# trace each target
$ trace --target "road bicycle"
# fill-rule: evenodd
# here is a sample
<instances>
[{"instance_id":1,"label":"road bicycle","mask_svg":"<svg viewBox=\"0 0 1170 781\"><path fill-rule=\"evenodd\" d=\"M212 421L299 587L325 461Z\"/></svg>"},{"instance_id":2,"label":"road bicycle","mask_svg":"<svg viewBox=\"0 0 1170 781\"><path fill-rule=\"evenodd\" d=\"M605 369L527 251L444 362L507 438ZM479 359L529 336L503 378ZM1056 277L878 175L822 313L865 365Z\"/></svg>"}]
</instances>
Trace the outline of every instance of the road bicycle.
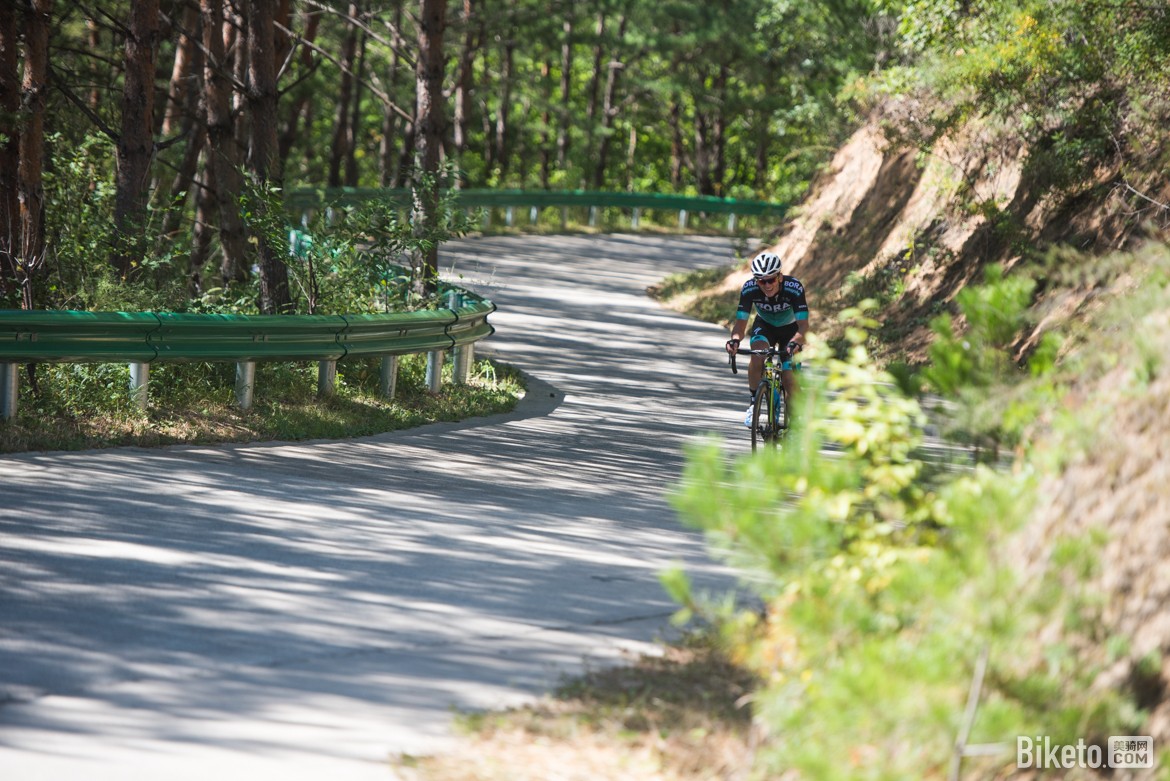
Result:
<instances>
[{"instance_id":1,"label":"road bicycle","mask_svg":"<svg viewBox=\"0 0 1170 781\"><path fill-rule=\"evenodd\" d=\"M728 355L732 373L737 374L736 355L764 355L765 365L756 394L751 414L751 440L753 451L763 444L775 446L789 431L791 396L784 388L781 378L782 368L785 361L790 360L797 350L791 343L784 349L770 346L766 349L738 349L736 353ZM793 370L799 370L800 364L793 364Z\"/></svg>"}]
</instances>

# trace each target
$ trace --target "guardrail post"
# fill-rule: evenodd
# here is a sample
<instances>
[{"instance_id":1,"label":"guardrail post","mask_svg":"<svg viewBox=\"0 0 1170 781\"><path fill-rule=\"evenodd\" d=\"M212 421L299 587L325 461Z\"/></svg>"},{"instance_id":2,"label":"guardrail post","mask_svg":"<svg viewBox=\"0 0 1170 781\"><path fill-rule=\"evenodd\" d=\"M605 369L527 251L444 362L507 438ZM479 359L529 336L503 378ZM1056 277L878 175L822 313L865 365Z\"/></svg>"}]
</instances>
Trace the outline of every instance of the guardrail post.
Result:
<instances>
[{"instance_id":1,"label":"guardrail post","mask_svg":"<svg viewBox=\"0 0 1170 781\"><path fill-rule=\"evenodd\" d=\"M514 214L514 206L508 206L505 211L505 215L506 225L509 228L513 226Z\"/></svg>"},{"instance_id":2,"label":"guardrail post","mask_svg":"<svg viewBox=\"0 0 1170 781\"><path fill-rule=\"evenodd\" d=\"M679 211L679 226L680 230L685 230L687 225L687 211L684 209Z\"/></svg>"},{"instance_id":3,"label":"guardrail post","mask_svg":"<svg viewBox=\"0 0 1170 781\"><path fill-rule=\"evenodd\" d=\"M535 206L530 206L530 224L535 225L538 221L538 208Z\"/></svg>"},{"instance_id":4,"label":"guardrail post","mask_svg":"<svg viewBox=\"0 0 1170 781\"><path fill-rule=\"evenodd\" d=\"M382 396L387 399L391 400L395 397L399 359L397 355L383 356L381 363L381 386Z\"/></svg>"},{"instance_id":5,"label":"guardrail post","mask_svg":"<svg viewBox=\"0 0 1170 781\"><path fill-rule=\"evenodd\" d=\"M736 215L733 211L728 215L727 230L729 232L734 232L736 225Z\"/></svg>"},{"instance_id":6,"label":"guardrail post","mask_svg":"<svg viewBox=\"0 0 1170 781\"><path fill-rule=\"evenodd\" d=\"M440 350L436 350L427 353L426 378L426 384L429 391L434 394L440 393L441 388L441 379L442 369L445 358L445 351Z\"/></svg>"},{"instance_id":7,"label":"guardrail post","mask_svg":"<svg viewBox=\"0 0 1170 781\"><path fill-rule=\"evenodd\" d=\"M248 361L236 363L235 395L239 408L243 410L249 410L253 403L255 372L255 362Z\"/></svg>"},{"instance_id":8,"label":"guardrail post","mask_svg":"<svg viewBox=\"0 0 1170 781\"><path fill-rule=\"evenodd\" d=\"M561 219L560 224L561 230L565 230L567 226L568 218L568 206L561 206Z\"/></svg>"},{"instance_id":9,"label":"guardrail post","mask_svg":"<svg viewBox=\"0 0 1170 781\"><path fill-rule=\"evenodd\" d=\"M596 227L597 223L597 217L598 211L596 206L589 206L589 214L588 223L590 227Z\"/></svg>"},{"instance_id":10,"label":"guardrail post","mask_svg":"<svg viewBox=\"0 0 1170 781\"><path fill-rule=\"evenodd\" d=\"M632 216L632 228L636 230L639 226L640 208L634 206Z\"/></svg>"},{"instance_id":11,"label":"guardrail post","mask_svg":"<svg viewBox=\"0 0 1170 781\"><path fill-rule=\"evenodd\" d=\"M0 363L0 418L7 420L16 416L18 407L19 389L19 364L13 363Z\"/></svg>"},{"instance_id":12,"label":"guardrail post","mask_svg":"<svg viewBox=\"0 0 1170 781\"><path fill-rule=\"evenodd\" d=\"M474 364L474 343L469 343L455 349L453 370L454 381L459 384L466 384L469 382L472 365Z\"/></svg>"},{"instance_id":13,"label":"guardrail post","mask_svg":"<svg viewBox=\"0 0 1170 781\"><path fill-rule=\"evenodd\" d=\"M335 393L336 373L336 360L323 360L318 362L319 366L318 375L318 388L317 395L322 398L331 396Z\"/></svg>"},{"instance_id":14,"label":"guardrail post","mask_svg":"<svg viewBox=\"0 0 1170 781\"><path fill-rule=\"evenodd\" d=\"M136 406L143 410L147 409L149 401L148 392L150 364L141 362L129 363L130 377L129 386L132 398Z\"/></svg>"}]
</instances>

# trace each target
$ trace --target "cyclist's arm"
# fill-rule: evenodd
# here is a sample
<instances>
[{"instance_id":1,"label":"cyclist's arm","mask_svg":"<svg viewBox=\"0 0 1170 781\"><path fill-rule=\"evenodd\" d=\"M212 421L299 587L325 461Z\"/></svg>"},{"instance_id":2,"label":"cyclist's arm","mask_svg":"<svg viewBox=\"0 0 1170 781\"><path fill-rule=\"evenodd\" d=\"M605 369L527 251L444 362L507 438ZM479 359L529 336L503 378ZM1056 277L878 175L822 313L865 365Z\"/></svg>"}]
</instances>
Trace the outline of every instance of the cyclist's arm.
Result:
<instances>
[{"instance_id":1,"label":"cyclist's arm","mask_svg":"<svg viewBox=\"0 0 1170 781\"><path fill-rule=\"evenodd\" d=\"M753 302L748 292L749 287L746 282L742 288L731 333L731 341L741 341L746 333Z\"/></svg>"},{"instance_id":2,"label":"cyclist's arm","mask_svg":"<svg viewBox=\"0 0 1170 781\"><path fill-rule=\"evenodd\" d=\"M809 326L809 322L807 318L807 313L805 313L805 317L797 320L797 332L793 336L792 341L797 342L803 346L807 343L807 334Z\"/></svg>"},{"instance_id":3,"label":"cyclist's arm","mask_svg":"<svg viewBox=\"0 0 1170 781\"><path fill-rule=\"evenodd\" d=\"M809 326L809 311L803 286L796 282L795 289L795 299L793 308L795 313L797 332L793 337L792 341L798 342L803 347L806 343Z\"/></svg>"}]
</instances>

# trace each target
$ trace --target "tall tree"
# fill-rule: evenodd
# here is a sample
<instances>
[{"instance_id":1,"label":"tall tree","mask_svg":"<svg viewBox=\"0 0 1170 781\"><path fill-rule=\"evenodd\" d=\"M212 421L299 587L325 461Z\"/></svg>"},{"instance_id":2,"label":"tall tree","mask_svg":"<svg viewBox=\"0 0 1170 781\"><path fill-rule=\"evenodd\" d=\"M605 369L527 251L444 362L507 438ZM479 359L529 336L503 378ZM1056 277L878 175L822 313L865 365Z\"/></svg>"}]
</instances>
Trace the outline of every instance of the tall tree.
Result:
<instances>
[{"instance_id":1,"label":"tall tree","mask_svg":"<svg viewBox=\"0 0 1170 781\"><path fill-rule=\"evenodd\" d=\"M313 104L313 93L310 87L304 86L295 92L288 110L286 122L279 139L279 159L286 162L294 144L299 140L303 122L307 123L308 116ZM304 43L299 52L299 68L306 76L314 70L316 66L314 47L323 13L319 11L312 11L301 14L305 24L302 36Z\"/></svg>"},{"instance_id":2,"label":"tall tree","mask_svg":"<svg viewBox=\"0 0 1170 781\"><path fill-rule=\"evenodd\" d=\"M20 250L17 259L17 278L21 288L21 302L24 309L34 309L33 278L45 262L43 169L44 147L44 118L48 85L48 54L53 0L29 0L24 22L25 56L23 70L21 103L24 108L19 143L18 189Z\"/></svg>"},{"instance_id":3,"label":"tall tree","mask_svg":"<svg viewBox=\"0 0 1170 781\"><path fill-rule=\"evenodd\" d=\"M117 167L115 209L116 244L113 255L113 266L122 280L130 277L144 253L145 226L149 176L155 149L154 128L155 61L159 35L159 0L133 0L130 9L130 19L125 40L125 51L121 123L117 143Z\"/></svg>"},{"instance_id":4,"label":"tall tree","mask_svg":"<svg viewBox=\"0 0 1170 781\"><path fill-rule=\"evenodd\" d=\"M593 187L599 190L604 188L606 170L608 163L609 150L612 144L612 128L620 109L617 98L619 79L625 64L616 58L616 52L607 65L606 84L602 102L600 121L600 138L598 151L596 156L593 177ZM625 38L629 18L623 11L618 20L617 45Z\"/></svg>"},{"instance_id":5,"label":"tall tree","mask_svg":"<svg viewBox=\"0 0 1170 781\"><path fill-rule=\"evenodd\" d=\"M570 0L563 23L563 36L561 48L560 77L560 98L559 125L557 140L557 167L563 170L567 165L571 141L570 135L571 113L571 93L573 58L574 3Z\"/></svg>"},{"instance_id":6,"label":"tall tree","mask_svg":"<svg viewBox=\"0 0 1170 781\"><path fill-rule=\"evenodd\" d=\"M260 202L254 205L260 218L251 225L252 237L256 242L260 271L260 308L263 313L282 314L293 311L288 273L281 248L273 245L274 238L264 227L278 217L266 212L273 204L268 194L280 189L280 162L277 156L277 115L278 101L274 19L277 8L275 0L250 0L247 9L247 51L248 59L245 104L249 116L250 128L246 163L255 192L260 194Z\"/></svg>"},{"instance_id":7,"label":"tall tree","mask_svg":"<svg viewBox=\"0 0 1170 781\"><path fill-rule=\"evenodd\" d=\"M19 36L16 3L4 2L0 4L0 307L11 305L18 289L17 270L20 243L19 224L19 191L18 180L19 156L19 135L18 114L20 106L20 88L18 64Z\"/></svg>"},{"instance_id":8,"label":"tall tree","mask_svg":"<svg viewBox=\"0 0 1170 781\"><path fill-rule=\"evenodd\" d=\"M517 42L509 33L503 42L501 69L498 80L499 84L499 97L495 120L495 132L494 139L495 149L494 158L499 170L499 180L502 185L506 185L511 150L509 117L512 99L513 74Z\"/></svg>"},{"instance_id":9,"label":"tall tree","mask_svg":"<svg viewBox=\"0 0 1170 781\"><path fill-rule=\"evenodd\" d=\"M477 36L482 40L482 23L479 16L476 12L473 0L463 0L462 12L463 38L459 59L454 97L454 135L453 142L456 155L462 155L468 148L468 131L471 97L474 81L474 58Z\"/></svg>"},{"instance_id":10,"label":"tall tree","mask_svg":"<svg viewBox=\"0 0 1170 781\"><path fill-rule=\"evenodd\" d=\"M234 39L225 14L224 0L201 0L203 47L205 52L203 110L208 141L205 164L206 180L199 193L201 219L199 230L211 229L210 219L215 217L222 254L220 275L225 285L246 280L250 266L244 227L236 199L242 188L241 162L232 108L231 63L226 55L226 45ZM203 236L197 236L197 246L205 248L207 244Z\"/></svg>"},{"instance_id":11,"label":"tall tree","mask_svg":"<svg viewBox=\"0 0 1170 781\"><path fill-rule=\"evenodd\" d=\"M184 216L182 207L195 179L199 159L206 141L205 117L201 109L200 89L203 72L203 53L200 46L200 10L198 5L185 6L179 29L179 44L176 48L164 114L160 130L164 145L170 143L170 137L176 135L185 140L183 155L171 178L169 186L163 186L159 180L165 181L165 177L156 174L156 197L165 197L164 225L161 234L169 237L177 232Z\"/></svg>"},{"instance_id":12,"label":"tall tree","mask_svg":"<svg viewBox=\"0 0 1170 781\"><path fill-rule=\"evenodd\" d=\"M338 187L343 183L342 170L345 161L352 156L354 136L351 120L353 115L351 104L356 90L359 30L357 21L361 12L358 3L351 0L345 21L346 31L343 38L339 65L340 71L340 80L334 118L334 130L330 152L327 184L331 187Z\"/></svg>"},{"instance_id":13,"label":"tall tree","mask_svg":"<svg viewBox=\"0 0 1170 781\"><path fill-rule=\"evenodd\" d=\"M397 106L387 101L383 103L383 119L379 153L379 184L384 187L393 187L401 185L400 149L408 147L407 139L402 139L401 146L397 143L397 130L400 112ZM396 5L391 27L393 33L387 83L389 87L389 94L394 95L401 79L400 75L404 69L402 52L406 45L401 36L403 9L401 0ZM410 104L412 113L409 115L407 133L412 134L413 120L413 112L416 108L416 101L411 100ZM414 143L411 135L409 146Z\"/></svg>"},{"instance_id":14,"label":"tall tree","mask_svg":"<svg viewBox=\"0 0 1170 781\"><path fill-rule=\"evenodd\" d=\"M443 89L445 62L443 47L443 37L446 26L446 0L420 0L418 24L418 52L416 70L417 129L415 140L415 180L413 216L416 234L427 245L422 252L420 274L416 276L416 290L421 293L434 289L438 276L438 246L424 240L429 236L433 236L438 223L438 179L440 171L442 141L446 126ZM431 186L425 186L428 178Z\"/></svg>"}]
</instances>

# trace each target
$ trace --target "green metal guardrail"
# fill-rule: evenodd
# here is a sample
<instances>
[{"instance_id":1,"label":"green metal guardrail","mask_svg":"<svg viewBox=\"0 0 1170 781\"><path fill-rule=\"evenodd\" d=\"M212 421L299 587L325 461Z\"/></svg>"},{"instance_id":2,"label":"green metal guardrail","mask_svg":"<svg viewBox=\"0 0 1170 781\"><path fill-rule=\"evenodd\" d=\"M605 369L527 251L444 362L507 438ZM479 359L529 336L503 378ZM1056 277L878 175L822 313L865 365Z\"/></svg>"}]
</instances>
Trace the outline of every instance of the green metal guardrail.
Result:
<instances>
[{"instance_id":1,"label":"green metal guardrail","mask_svg":"<svg viewBox=\"0 0 1170 781\"><path fill-rule=\"evenodd\" d=\"M455 380L465 383L473 358L473 344L495 332L486 317L497 308L491 301L459 289L448 288L448 309L369 315L310 315L300 316L0 310L0 417L7 419L17 414L19 364L39 362L95 363L124 362L131 364L131 387L144 407L151 362L237 362L237 400L243 408L251 407L255 362L262 360L314 360L319 361L318 390L323 396L332 393L337 361L347 357L382 356L382 386L384 394L393 397L399 355L429 353L427 380L432 390L437 390L444 352L455 349Z\"/></svg>"},{"instance_id":2,"label":"green metal guardrail","mask_svg":"<svg viewBox=\"0 0 1170 781\"><path fill-rule=\"evenodd\" d=\"M537 210L552 207L582 207L590 209L589 224L595 226L598 208L617 208L631 210L633 227L637 229L639 216L642 210L665 210L678 211L680 228L686 228L687 214L698 213L728 214L728 230L734 230L736 216L782 216L788 208L785 203L704 196L597 191L509 190L467 189L459 191L459 205L464 208L503 208L507 210L507 224L512 224L512 208L527 207L533 210L530 218L534 223ZM302 213L327 206L350 207L372 200L385 200L402 208L409 208L411 195L408 189L370 188L291 189L285 196L286 208ZM562 223L567 219L562 212Z\"/></svg>"}]
</instances>

